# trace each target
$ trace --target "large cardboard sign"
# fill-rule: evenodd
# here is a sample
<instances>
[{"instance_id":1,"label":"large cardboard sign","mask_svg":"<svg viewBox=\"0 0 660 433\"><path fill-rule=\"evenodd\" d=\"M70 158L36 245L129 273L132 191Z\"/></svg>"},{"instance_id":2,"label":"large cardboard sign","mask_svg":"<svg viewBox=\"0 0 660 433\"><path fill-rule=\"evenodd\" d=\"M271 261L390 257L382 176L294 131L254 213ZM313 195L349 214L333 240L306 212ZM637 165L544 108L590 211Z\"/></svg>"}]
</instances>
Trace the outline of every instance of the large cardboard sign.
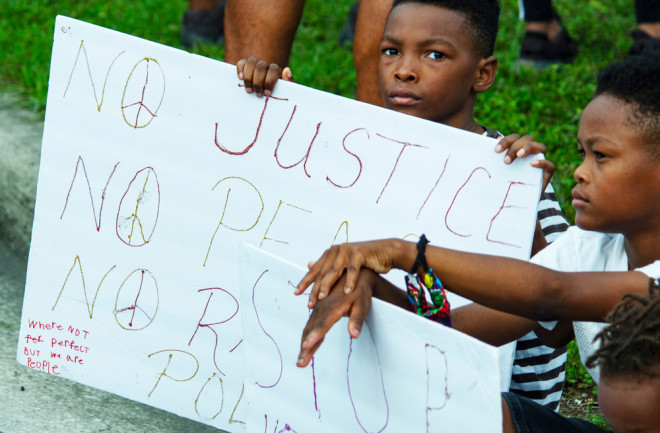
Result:
<instances>
[{"instance_id":1,"label":"large cardboard sign","mask_svg":"<svg viewBox=\"0 0 660 433\"><path fill-rule=\"evenodd\" d=\"M245 394L249 403L247 422L248 432L422 432L444 431L461 433L501 431L502 423L497 349L463 334L375 299L360 337L354 340L348 335L346 318L335 324L309 366L303 370L295 365L300 345L300 331L309 317L306 307L307 295L293 296L291 284L304 276L304 270L245 244L241 256L241 299L243 307L244 353L246 364Z\"/></svg>"},{"instance_id":2,"label":"large cardboard sign","mask_svg":"<svg viewBox=\"0 0 660 433\"><path fill-rule=\"evenodd\" d=\"M426 235L435 244L526 259L530 250L542 174L525 160L504 166L490 139L282 81L270 99L244 93L233 66L60 16L56 22L37 197L17 361L32 368L99 388L231 431L240 431L245 421L240 293L238 276L239 244L245 241L301 266L314 259L329 245L349 240Z\"/></svg>"}]
</instances>

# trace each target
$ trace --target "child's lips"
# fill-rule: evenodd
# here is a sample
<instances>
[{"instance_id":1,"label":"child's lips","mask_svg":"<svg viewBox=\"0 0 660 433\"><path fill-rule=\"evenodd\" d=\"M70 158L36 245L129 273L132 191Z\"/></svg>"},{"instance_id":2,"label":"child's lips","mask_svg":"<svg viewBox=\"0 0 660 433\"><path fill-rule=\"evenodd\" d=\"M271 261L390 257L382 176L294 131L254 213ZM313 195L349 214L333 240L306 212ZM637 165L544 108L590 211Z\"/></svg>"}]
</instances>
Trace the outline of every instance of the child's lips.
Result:
<instances>
[{"instance_id":1,"label":"child's lips","mask_svg":"<svg viewBox=\"0 0 660 433\"><path fill-rule=\"evenodd\" d=\"M576 207L583 206L587 205L590 202L578 191L576 187L572 192L573 199L572 201L572 205Z\"/></svg>"},{"instance_id":2,"label":"child's lips","mask_svg":"<svg viewBox=\"0 0 660 433\"><path fill-rule=\"evenodd\" d=\"M420 102L421 98L413 92L405 89L396 88L396 89L391 90L388 96L391 102L395 105L407 106L414 105Z\"/></svg>"}]
</instances>

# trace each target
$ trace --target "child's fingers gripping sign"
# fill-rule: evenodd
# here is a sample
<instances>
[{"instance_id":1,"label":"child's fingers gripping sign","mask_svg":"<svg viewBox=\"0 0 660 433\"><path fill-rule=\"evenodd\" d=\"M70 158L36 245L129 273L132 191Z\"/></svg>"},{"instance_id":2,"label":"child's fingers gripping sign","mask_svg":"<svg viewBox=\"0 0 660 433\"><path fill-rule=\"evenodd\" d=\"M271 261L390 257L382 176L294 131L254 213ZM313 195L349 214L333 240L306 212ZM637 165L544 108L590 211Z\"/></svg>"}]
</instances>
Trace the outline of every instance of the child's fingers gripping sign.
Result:
<instances>
[{"instance_id":1,"label":"child's fingers gripping sign","mask_svg":"<svg viewBox=\"0 0 660 433\"><path fill-rule=\"evenodd\" d=\"M521 136L517 134L511 134L501 139L494 149L498 153L506 152L504 158L505 164L511 164L516 158L523 158L530 155L539 154L545 155L547 149L545 145L541 143L533 141L533 138L529 135ZM544 159L540 160L534 160L530 162L531 166L542 169L544 173L543 182L543 190L544 192L555 170L555 165L550 161Z\"/></svg>"},{"instance_id":2,"label":"child's fingers gripping sign","mask_svg":"<svg viewBox=\"0 0 660 433\"><path fill-rule=\"evenodd\" d=\"M237 62L237 74L239 79L244 81L245 89L247 93L256 93L257 97L266 96L271 96L277 82L281 78L287 81L294 81L290 68L287 67L283 69L276 63L269 64L264 60L259 60L254 57L250 57L246 59L242 59Z\"/></svg>"},{"instance_id":3,"label":"child's fingers gripping sign","mask_svg":"<svg viewBox=\"0 0 660 433\"><path fill-rule=\"evenodd\" d=\"M257 96L261 97L263 95L270 96L274 88L275 84L281 75L282 71L281 67L275 63L269 64L264 60L259 60L254 57L250 57L246 59L242 59L237 62L237 70L238 78L244 80L245 89L247 93L251 93L255 92Z\"/></svg>"},{"instance_id":4,"label":"child's fingers gripping sign","mask_svg":"<svg viewBox=\"0 0 660 433\"><path fill-rule=\"evenodd\" d=\"M539 168L543 170L543 180L542 191L545 191L552 177L555 170L555 164L550 161L546 159L539 160L535 160L530 163L533 167Z\"/></svg>"},{"instance_id":5,"label":"child's fingers gripping sign","mask_svg":"<svg viewBox=\"0 0 660 433\"><path fill-rule=\"evenodd\" d=\"M511 134L501 139L496 146L495 150L499 153L506 151L504 158L505 164L510 164L517 158L523 158L529 155L536 154L545 154L546 150L546 146L544 144L533 141L533 138L529 135L521 136L517 134Z\"/></svg>"}]
</instances>

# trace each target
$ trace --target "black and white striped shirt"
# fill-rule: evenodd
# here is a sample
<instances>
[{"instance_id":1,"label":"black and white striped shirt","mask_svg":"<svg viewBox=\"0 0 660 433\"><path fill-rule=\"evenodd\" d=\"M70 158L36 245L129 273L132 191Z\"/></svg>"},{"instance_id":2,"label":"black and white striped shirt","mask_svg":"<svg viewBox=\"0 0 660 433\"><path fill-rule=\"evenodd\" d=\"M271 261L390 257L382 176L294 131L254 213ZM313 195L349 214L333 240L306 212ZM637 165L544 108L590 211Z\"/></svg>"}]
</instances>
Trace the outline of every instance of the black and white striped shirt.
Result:
<instances>
[{"instance_id":1,"label":"black and white striped shirt","mask_svg":"<svg viewBox=\"0 0 660 433\"><path fill-rule=\"evenodd\" d=\"M565 377L566 347L556 349L543 345L533 330L517 341L510 387L510 391L533 400L553 410L558 410ZM551 243L567 230L569 226L563 215L552 186L550 184L544 193L538 207L538 217L547 242Z\"/></svg>"},{"instance_id":2,"label":"black and white striped shirt","mask_svg":"<svg viewBox=\"0 0 660 433\"><path fill-rule=\"evenodd\" d=\"M565 347L555 349L544 345L533 330L516 342L510 387L510 391L530 399L553 410L558 411L565 377L565 372L567 348ZM547 242L551 243L567 230L569 226L563 215L552 186L549 184L543 194L539 203L537 215ZM486 131L483 135L498 139L503 138L502 133L485 127Z\"/></svg>"}]
</instances>

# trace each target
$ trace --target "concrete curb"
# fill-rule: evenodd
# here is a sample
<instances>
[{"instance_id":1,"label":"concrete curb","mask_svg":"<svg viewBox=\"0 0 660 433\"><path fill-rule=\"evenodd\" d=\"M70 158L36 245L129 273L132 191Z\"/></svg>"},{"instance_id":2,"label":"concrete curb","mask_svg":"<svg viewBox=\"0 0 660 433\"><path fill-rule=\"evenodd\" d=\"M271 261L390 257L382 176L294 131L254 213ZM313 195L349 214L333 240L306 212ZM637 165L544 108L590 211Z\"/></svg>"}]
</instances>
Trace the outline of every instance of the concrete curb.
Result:
<instances>
[{"instance_id":1,"label":"concrete curb","mask_svg":"<svg viewBox=\"0 0 660 433\"><path fill-rule=\"evenodd\" d=\"M31 231L32 227L41 144L43 133L43 120L30 110L22 107L23 98L15 93L4 93L0 94L0 239L16 253L25 257L29 249Z\"/></svg>"}]
</instances>

